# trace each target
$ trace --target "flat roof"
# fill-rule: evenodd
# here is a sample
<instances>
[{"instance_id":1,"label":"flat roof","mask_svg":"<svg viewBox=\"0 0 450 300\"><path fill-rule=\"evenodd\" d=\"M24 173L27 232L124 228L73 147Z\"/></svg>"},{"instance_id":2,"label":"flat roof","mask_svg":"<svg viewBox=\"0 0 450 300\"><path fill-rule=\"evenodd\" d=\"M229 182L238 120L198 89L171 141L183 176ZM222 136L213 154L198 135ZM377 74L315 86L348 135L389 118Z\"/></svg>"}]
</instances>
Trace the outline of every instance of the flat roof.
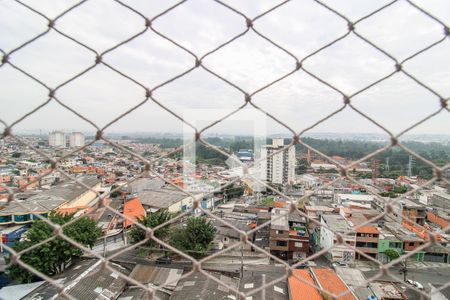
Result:
<instances>
[{"instance_id":1,"label":"flat roof","mask_svg":"<svg viewBox=\"0 0 450 300\"><path fill-rule=\"evenodd\" d=\"M360 201L371 201L375 198L373 195L361 194L337 194L336 196L341 200Z\"/></svg>"},{"instance_id":2,"label":"flat roof","mask_svg":"<svg viewBox=\"0 0 450 300\"><path fill-rule=\"evenodd\" d=\"M338 232L343 232L351 230L353 230L353 226L352 226L348 223L347 219L340 215L322 215L322 218L328 226L329 227Z\"/></svg>"},{"instance_id":3,"label":"flat roof","mask_svg":"<svg viewBox=\"0 0 450 300\"><path fill-rule=\"evenodd\" d=\"M381 299L385 298L390 299L406 299L394 284L390 282L385 282L377 281L375 282L371 282L370 285L371 288L377 298L377 299Z\"/></svg>"},{"instance_id":4,"label":"flat roof","mask_svg":"<svg viewBox=\"0 0 450 300\"><path fill-rule=\"evenodd\" d=\"M336 273L349 287L352 292L360 299L369 299L370 296L373 296L373 293L368 289L365 276L363 274L359 269L343 267L336 267Z\"/></svg>"},{"instance_id":5,"label":"flat roof","mask_svg":"<svg viewBox=\"0 0 450 300\"><path fill-rule=\"evenodd\" d=\"M316 285L313 279L307 270L303 269L295 269L291 271L298 277L311 284L310 285L300 280L293 276L290 276L288 279L290 298L292 300L321 300L323 299L317 288L312 287L311 285Z\"/></svg>"},{"instance_id":6,"label":"flat roof","mask_svg":"<svg viewBox=\"0 0 450 300\"><path fill-rule=\"evenodd\" d=\"M393 233L396 237L402 241L423 241L423 239L419 238L416 234L410 231L403 226L395 222L386 222L385 225L386 228Z\"/></svg>"},{"instance_id":7,"label":"flat roof","mask_svg":"<svg viewBox=\"0 0 450 300\"><path fill-rule=\"evenodd\" d=\"M273 208L271 214L271 229L278 230L287 230L289 229L288 220L288 211L287 209L277 208Z\"/></svg>"}]
</instances>

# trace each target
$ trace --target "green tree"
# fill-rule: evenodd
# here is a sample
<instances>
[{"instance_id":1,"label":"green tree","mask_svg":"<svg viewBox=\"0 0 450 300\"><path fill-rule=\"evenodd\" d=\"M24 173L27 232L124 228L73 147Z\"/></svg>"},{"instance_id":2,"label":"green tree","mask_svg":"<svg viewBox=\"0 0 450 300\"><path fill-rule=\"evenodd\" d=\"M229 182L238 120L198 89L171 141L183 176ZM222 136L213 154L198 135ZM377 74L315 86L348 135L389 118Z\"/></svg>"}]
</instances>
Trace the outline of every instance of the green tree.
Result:
<instances>
[{"instance_id":1,"label":"green tree","mask_svg":"<svg viewBox=\"0 0 450 300\"><path fill-rule=\"evenodd\" d=\"M14 158L20 158L22 154L19 152L15 152L13 153L12 153L11 157Z\"/></svg>"},{"instance_id":2,"label":"green tree","mask_svg":"<svg viewBox=\"0 0 450 300\"><path fill-rule=\"evenodd\" d=\"M138 222L146 227L150 228L154 228L161 224L162 224L170 220L172 216L169 212L165 211L160 211L148 214L147 216L137 219ZM141 241L146 238L146 232L141 228L137 226L133 226L129 232L130 237L133 244ZM166 226L154 231L154 236L158 238L158 239L162 239L168 236L170 229ZM155 241L150 240L145 244L150 247L155 245Z\"/></svg>"},{"instance_id":3,"label":"green tree","mask_svg":"<svg viewBox=\"0 0 450 300\"><path fill-rule=\"evenodd\" d=\"M204 217L192 217L187 220L185 228L175 231L171 238L173 245L177 248L184 251L191 251L190 254L195 257L200 257L204 255L210 249L210 245L214 238L216 230L213 224Z\"/></svg>"},{"instance_id":4,"label":"green tree","mask_svg":"<svg viewBox=\"0 0 450 300\"><path fill-rule=\"evenodd\" d=\"M396 259L400 257L400 256L399 252L393 249L387 249L385 252L386 256L388 257L390 261Z\"/></svg>"},{"instance_id":5,"label":"green tree","mask_svg":"<svg viewBox=\"0 0 450 300\"><path fill-rule=\"evenodd\" d=\"M50 276L63 272L70 264L74 258L79 257L83 254L82 250L61 238L57 237L21 255L20 259L24 262L40 272ZM73 223L63 228L63 232L66 236L87 247L92 248L97 240L101 235L101 229L97 226L97 222L87 217L83 217ZM39 220L31 225L30 229L26 232L24 241L19 242L13 247L15 251L19 252L39 243L46 239L54 236L54 229L43 221ZM36 276L17 264L12 264L7 270L9 277L15 280L25 283L35 281ZM55 224L62 225L73 219L73 214L60 214L50 213L49 220ZM10 256L5 259L8 264L11 260Z\"/></svg>"}]
</instances>

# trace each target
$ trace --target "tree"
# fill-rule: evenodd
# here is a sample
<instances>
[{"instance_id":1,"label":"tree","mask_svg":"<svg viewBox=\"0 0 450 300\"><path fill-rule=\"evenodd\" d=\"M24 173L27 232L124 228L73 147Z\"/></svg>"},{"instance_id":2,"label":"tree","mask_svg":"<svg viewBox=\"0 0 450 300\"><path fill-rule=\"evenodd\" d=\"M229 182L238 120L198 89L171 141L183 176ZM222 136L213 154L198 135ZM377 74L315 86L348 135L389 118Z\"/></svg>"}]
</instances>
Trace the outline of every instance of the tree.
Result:
<instances>
[{"instance_id":1,"label":"tree","mask_svg":"<svg viewBox=\"0 0 450 300\"><path fill-rule=\"evenodd\" d=\"M385 252L386 256L388 257L390 261L396 259L400 257L400 256L399 252L393 249L387 249Z\"/></svg>"},{"instance_id":2,"label":"tree","mask_svg":"<svg viewBox=\"0 0 450 300\"><path fill-rule=\"evenodd\" d=\"M172 216L168 211L156 211L158 212L148 214L147 216L137 219L138 222L146 227L150 228L154 228L161 224L162 224L170 220ZM130 237L133 244L141 241L146 238L146 232L141 228L137 226L133 226L129 232ZM154 236L158 238L158 239L162 239L168 236L170 229L166 226L154 231ZM148 246L154 246L155 242L156 241L150 240L145 244Z\"/></svg>"},{"instance_id":3,"label":"tree","mask_svg":"<svg viewBox=\"0 0 450 300\"><path fill-rule=\"evenodd\" d=\"M385 253L388 257L390 261L396 259L400 257L400 253L397 251L393 249L387 249L385 252ZM407 272L408 272L407 267L407 259L403 259L401 262L401 265L400 272L403 273L404 278L404 282L406 282Z\"/></svg>"},{"instance_id":4,"label":"tree","mask_svg":"<svg viewBox=\"0 0 450 300\"><path fill-rule=\"evenodd\" d=\"M79 257L83 254L82 250L61 238L58 237L41 245L21 255L20 259L24 262L40 272L50 276L63 272L71 263L74 258ZM83 217L73 223L63 228L63 232L66 236L87 247L92 248L101 234L101 229L97 226L97 222L87 217ZM54 229L43 221L39 220L32 224L30 228L25 235L25 240L18 243L14 246L14 250L18 252L37 244L46 239L54 236ZM37 279L35 275L31 273L17 264L13 264L6 269L10 278L24 283L31 282ZM73 219L73 214L60 214L50 213L49 220L55 224L62 225ZM8 264L11 259L11 255L5 259Z\"/></svg>"},{"instance_id":5,"label":"tree","mask_svg":"<svg viewBox=\"0 0 450 300\"><path fill-rule=\"evenodd\" d=\"M172 244L177 248L184 251L191 251L192 256L197 257L201 257L210 249L210 245L215 236L216 230L213 224L204 217L192 217L188 219L187 218L186 227L175 232L172 236Z\"/></svg>"},{"instance_id":6,"label":"tree","mask_svg":"<svg viewBox=\"0 0 450 300\"><path fill-rule=\"evenodd\" d=\"M20 158L22 154L19 152L15 152L13 153L12 153L11 157L14 158Z\"/></svg>"}]
</instances>

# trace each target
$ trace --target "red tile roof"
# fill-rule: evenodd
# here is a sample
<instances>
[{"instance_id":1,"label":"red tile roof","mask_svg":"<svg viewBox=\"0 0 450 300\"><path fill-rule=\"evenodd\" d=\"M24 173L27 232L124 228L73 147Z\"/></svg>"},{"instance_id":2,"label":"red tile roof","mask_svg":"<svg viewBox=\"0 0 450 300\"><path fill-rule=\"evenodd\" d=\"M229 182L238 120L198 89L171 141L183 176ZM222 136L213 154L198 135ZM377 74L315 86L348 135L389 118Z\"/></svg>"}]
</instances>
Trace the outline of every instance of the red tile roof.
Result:
<instances>
[{"instance_id":1,"label":"red tile roof","mask_svg":"<svg viewBox=\"0 0 450 300\"><path fill-rule=\"evenodd\" d=\"M291 300L322 300L322 296L317 289L311 286L312 285L316 285L313 279L309 273L308 270L304 270L294 269L292 272L298 277L305 281L302 281L293 276L288 277L288 282L290 297ZM305 282L311 283L310 285Z\"/></svg>"},{"instance_id":2,"label":"red tile roof","mask_svg":"<svg viewBox=\"0 0 450 300\"><path fill-rule=\"evenodd\" d=\"M124 215L130 218L134 221L138 218L142 218L146 215L146 211L143 207L139 198L135 198L125 202L123 211ZM132 226L133 222L127 219L124 219L124 227Z\"/></svg>"},{"instance_id":3,"label":"red tile roof","mask_svg":"<svg viewBox=\"0 0 450 300\"><path fill-rule=\"evenodd\" d=\"M357 228L357 233L365 233L374 234L378 234L379 232L377 228L373 226L365 226Z\"/></svg>"},{"instance_id":4,"label":"red tile roof","mask_svg":"<svg viewBox=\"0 0 450 300\"><path fill-rule=\"evenodd\" d=\"M340 300L357 300L350 291L347 286L334 271L335 270L324 268L313 268L312 270L321 288L337 296L345 292L349 292L343 296L337 298Z\"/></svg>"}]
</instances>

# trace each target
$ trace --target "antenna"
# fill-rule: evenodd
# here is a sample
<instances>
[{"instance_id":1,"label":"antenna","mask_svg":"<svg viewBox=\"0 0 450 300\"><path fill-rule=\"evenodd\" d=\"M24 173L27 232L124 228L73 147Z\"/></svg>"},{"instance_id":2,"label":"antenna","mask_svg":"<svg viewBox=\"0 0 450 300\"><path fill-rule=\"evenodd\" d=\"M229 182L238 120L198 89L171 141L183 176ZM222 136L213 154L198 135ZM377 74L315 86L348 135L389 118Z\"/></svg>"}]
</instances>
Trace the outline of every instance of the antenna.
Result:
<instances>
[{"instance_id":1,"label":"antenna","mask_svg":"<svg viewBox=\"0 0 450 300\"><path fill-rule=\"evenodd\" d=\"M386 157L386 171L389 171L390 169L389 163L390 157Z\"/></svg>"}]
</instances>

